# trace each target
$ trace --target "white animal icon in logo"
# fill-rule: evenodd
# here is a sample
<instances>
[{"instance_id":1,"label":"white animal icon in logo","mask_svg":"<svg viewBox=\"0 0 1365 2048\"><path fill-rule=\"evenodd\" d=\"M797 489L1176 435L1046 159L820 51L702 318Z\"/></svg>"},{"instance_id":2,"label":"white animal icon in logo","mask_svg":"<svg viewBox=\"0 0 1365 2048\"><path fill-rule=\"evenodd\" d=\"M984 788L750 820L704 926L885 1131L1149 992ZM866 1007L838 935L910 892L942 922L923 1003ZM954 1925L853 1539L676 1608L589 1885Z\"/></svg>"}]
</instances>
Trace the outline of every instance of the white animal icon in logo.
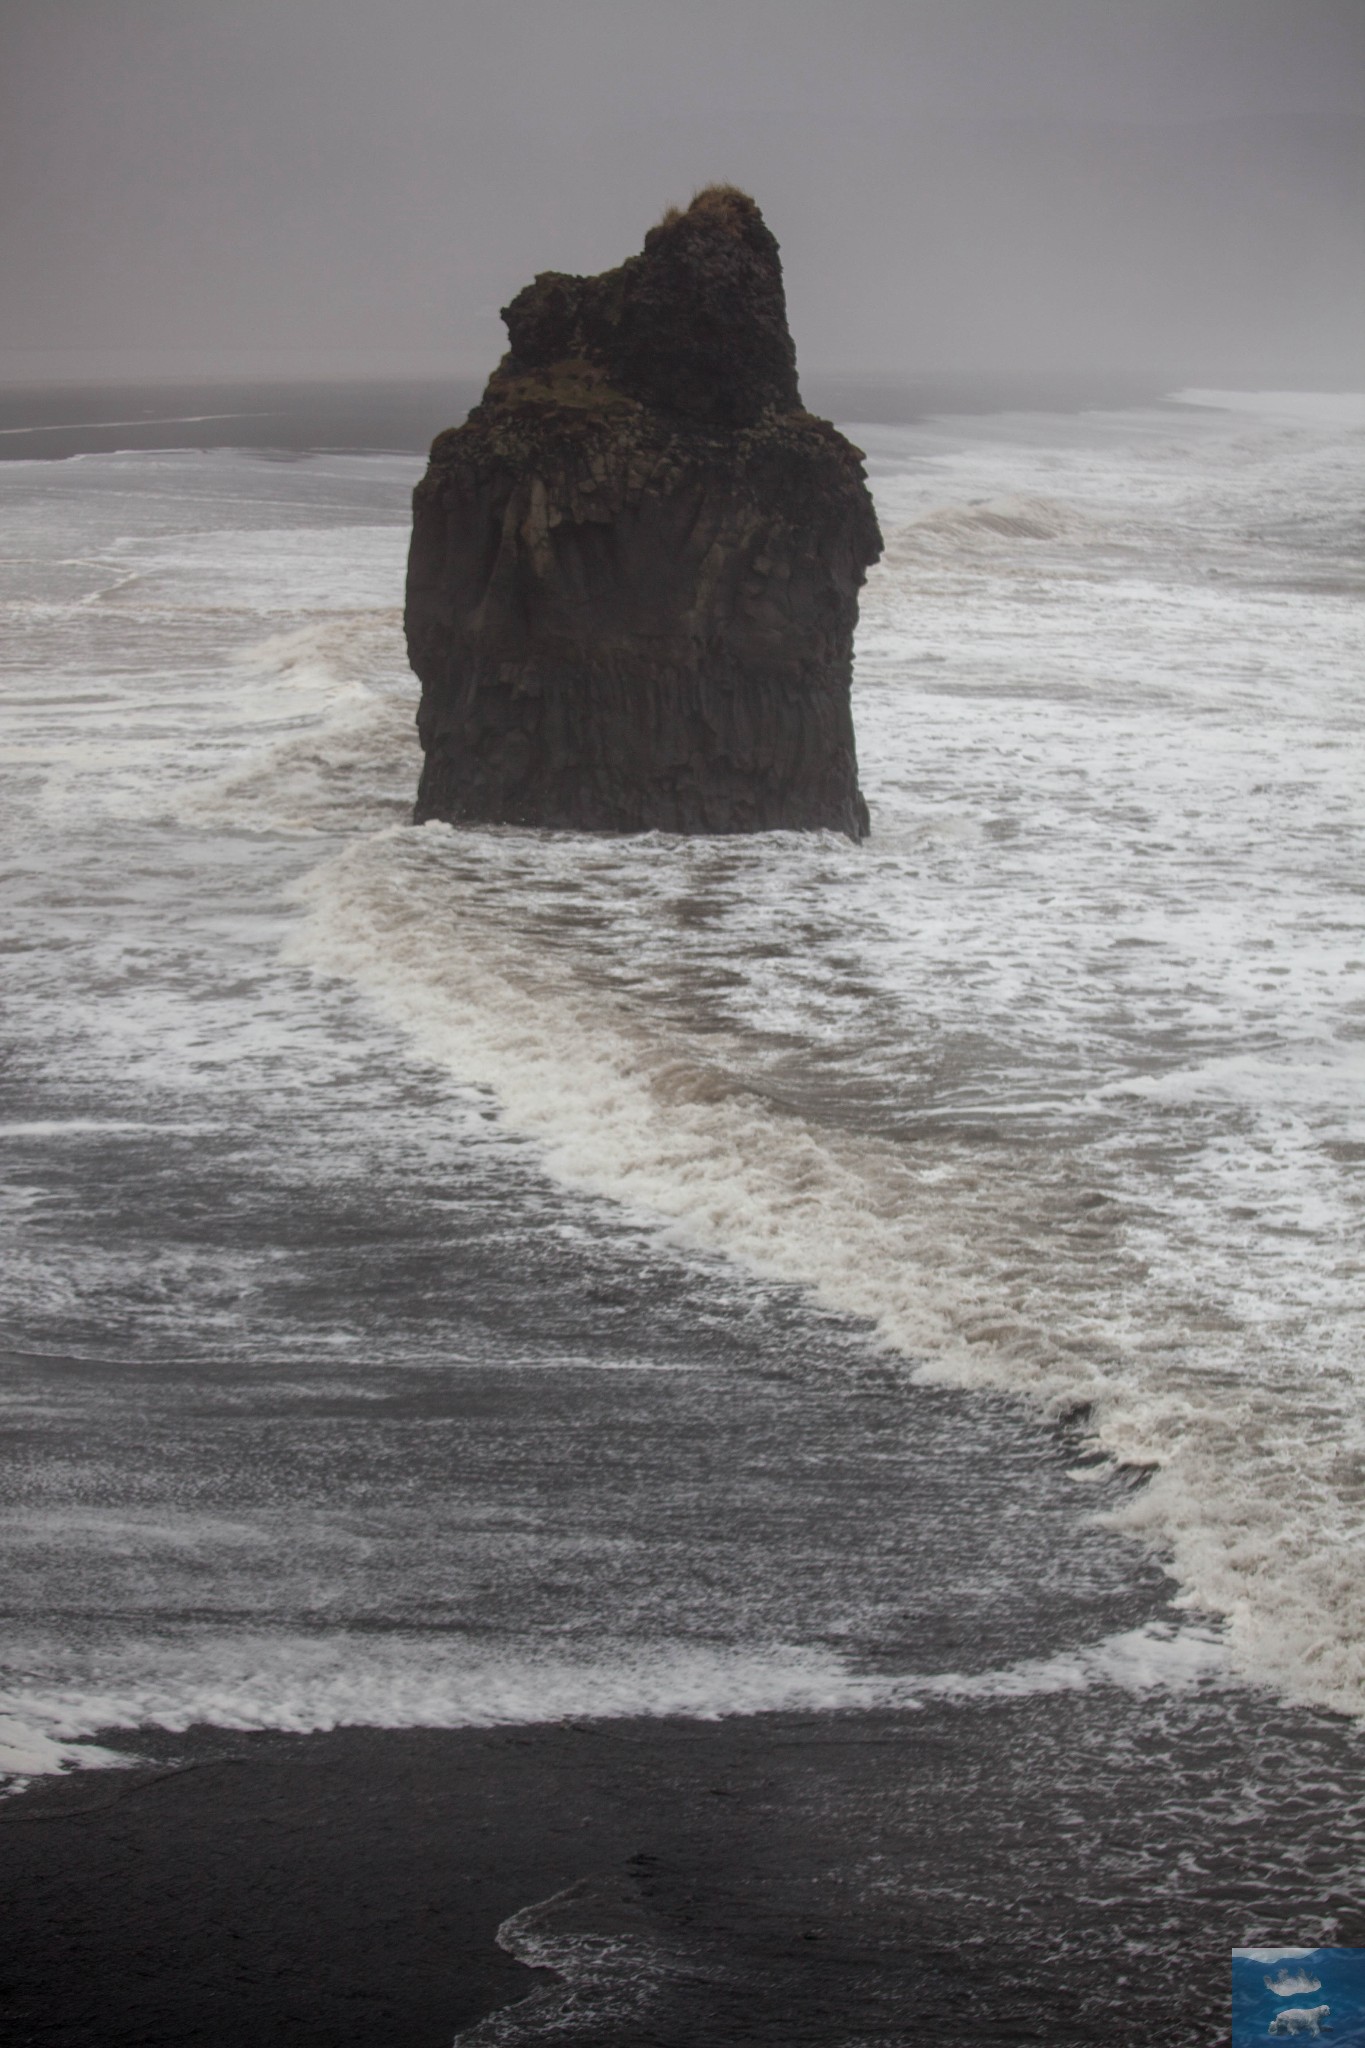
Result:
<instances>
[{"instance_id":1,"label":"white animal icon in logo","mask_svg":"<svg viewBox=\"0 0 1365 2048\"><path fill-rule=\"evenodd\" d=\"M1287 2008L1278 2013L1270 2023L1269 2035L1282 2037L1296 2035L1318 2036L1320 2032L1320 2023L1329 2014L1331 2007L1325 2003L1316 2006Z\"/></svg>"}]
</instances>

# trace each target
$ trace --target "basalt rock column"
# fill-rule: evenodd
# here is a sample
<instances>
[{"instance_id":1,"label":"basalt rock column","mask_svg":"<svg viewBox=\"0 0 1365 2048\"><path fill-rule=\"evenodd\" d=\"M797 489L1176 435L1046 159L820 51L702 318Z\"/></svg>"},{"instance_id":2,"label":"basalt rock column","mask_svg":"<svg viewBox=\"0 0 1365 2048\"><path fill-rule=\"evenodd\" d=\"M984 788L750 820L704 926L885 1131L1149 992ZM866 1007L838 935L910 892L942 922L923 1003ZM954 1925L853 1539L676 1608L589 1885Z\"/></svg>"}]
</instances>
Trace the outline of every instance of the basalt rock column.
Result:
<instances>
[{"instance_id":1,"label":"basalt rock column","mask_svg":"<svg viewBox=\"0 0 1365 2048\"><path fill-rule=\"evenodd\" d=\"M415 495L406 613L409 658L423 686L418 722L425 758L415 816L593 830L714 833L791 828L866 833L850 706L851 649L859 586L882 547L857 448L801 407L776 243L752 198L713 186L649 232L642 253L597 278L543 273L504 310L511 345L465 425L439 435Z\"/></svg>"}]
</instances>

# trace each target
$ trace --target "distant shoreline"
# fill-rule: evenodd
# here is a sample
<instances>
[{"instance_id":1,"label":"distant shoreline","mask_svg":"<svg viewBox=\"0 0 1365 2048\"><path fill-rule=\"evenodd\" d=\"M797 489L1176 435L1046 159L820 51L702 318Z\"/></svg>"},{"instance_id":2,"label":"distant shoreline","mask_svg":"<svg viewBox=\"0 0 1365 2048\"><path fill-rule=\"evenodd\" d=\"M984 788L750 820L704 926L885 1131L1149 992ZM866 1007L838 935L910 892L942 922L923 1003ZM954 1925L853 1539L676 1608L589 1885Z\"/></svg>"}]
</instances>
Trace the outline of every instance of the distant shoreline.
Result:
<instances>
[{"instance_id":1,"label":"distant shoreline","mask_svg":"<svg viewBox=\"0 0 1365 2048\"><path fill-rule=\"evenodd\" d=\"M318 452L424 454L435 434L463 419L482 393L482 379L407 380L0 385L0 460L66 459L76 455L160 450L230 448L297 454ZM904 380L813 373L803 380L803 396L810 410L836 420L895 425L938 414L985 414L1004 411L1074 412L1096 407L1122 408L1160 403L1170 379L1107 375L942 376Z\"/></svg>"}]
</instances>

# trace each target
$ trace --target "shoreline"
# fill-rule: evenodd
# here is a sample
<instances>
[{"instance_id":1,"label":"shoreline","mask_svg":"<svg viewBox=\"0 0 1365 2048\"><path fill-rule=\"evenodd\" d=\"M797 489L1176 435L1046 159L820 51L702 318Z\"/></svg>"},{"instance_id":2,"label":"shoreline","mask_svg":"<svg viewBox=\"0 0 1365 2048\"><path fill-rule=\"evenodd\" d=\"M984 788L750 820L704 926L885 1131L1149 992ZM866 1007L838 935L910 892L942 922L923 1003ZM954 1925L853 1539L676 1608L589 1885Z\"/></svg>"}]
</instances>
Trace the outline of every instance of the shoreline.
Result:
<instances>
[{"instance_id":1,"label":"shoreline","mask_svg":"<svg viewBox=\"0 0 1365 2048\"><path fill-rule=\"evenodd\" d=\"M434 435L459 422L481 397L484 379L455 375L445 378L309 380L186 379L102 384L7 385L0 381L0 461L63 460L77 455L230 448L284 460L325 454L425 456ZM813 373L805 381L804 404L818 416L867 424L908 425L938 415L979 415L1018 410L1062 413L1161 404L1171 379L1108 374L962 375L904 379Z\"/></svg>"}]
</instances>

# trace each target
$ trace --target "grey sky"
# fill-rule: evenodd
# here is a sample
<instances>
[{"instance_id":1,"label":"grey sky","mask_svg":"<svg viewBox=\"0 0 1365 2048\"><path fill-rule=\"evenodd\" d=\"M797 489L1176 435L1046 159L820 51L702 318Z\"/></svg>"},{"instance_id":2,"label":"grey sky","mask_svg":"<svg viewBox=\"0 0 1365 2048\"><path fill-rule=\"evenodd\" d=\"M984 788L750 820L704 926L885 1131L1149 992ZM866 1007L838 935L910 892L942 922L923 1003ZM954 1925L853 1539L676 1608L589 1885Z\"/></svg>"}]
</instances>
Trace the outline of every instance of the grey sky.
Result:
<instances>
[{"instance_id":1,"label":"grey sky","mask_svg":"<svg viewBox=\"0 0 1365 2048\"><path fill-rule=\"evenodd\" d=\"M783 246L794 330L804 368L871 372L1115 368L1197 381L1365 382L1365 0L495 0L0 0L0 377L487 370L503 345L497 307L539 268L596 270L632 251L663 206L717 176L753 189Z\"/></svg>"}]
</instances>

